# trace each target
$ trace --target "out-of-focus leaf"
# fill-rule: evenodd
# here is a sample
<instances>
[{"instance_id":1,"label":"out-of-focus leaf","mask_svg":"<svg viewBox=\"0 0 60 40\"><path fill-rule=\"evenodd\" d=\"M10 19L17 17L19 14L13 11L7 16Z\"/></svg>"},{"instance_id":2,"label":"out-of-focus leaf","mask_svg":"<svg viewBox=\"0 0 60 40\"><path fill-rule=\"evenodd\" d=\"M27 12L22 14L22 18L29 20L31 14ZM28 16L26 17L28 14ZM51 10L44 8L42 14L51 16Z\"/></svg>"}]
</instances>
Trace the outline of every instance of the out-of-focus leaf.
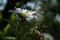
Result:
<instances>
[{"instance_id":1,"label":"out-of-focus leaf","mask_svg":"<svg viewBox=\"0 0 60 40\"><path fill-rule=\"evenodd\" d=\"M7 32L10 27L10 24L8 24L4 29L2 33L2 35L6 35Z\"/></svg>"},{"instance_id":2,"label":"out-of-focus leaf","mask_svg":"<svg viewBox=\"0 0 60 40\"><path fill-rule=\"evenodd\" d=\"M0 36L2 32L0 30Z\"/></svg>"},{"instance_id":3,"label":"out-of-focus leaf","mask_svg":"<svg viewBox=\"0 0 60 40\"><path fill-rule=\"evenodd\" d=\"M57 0L51 0L51 5L53 6L57 6L58 5Z\"/></svg>"},{"instance_id":4,"label":"out-of-focus leaf","mask_svg":"<svg viewBox=\"0 0 60 40\"><path fill-rule=\"evenodd\" d=\"M0 19L2 19L2 13L0 11Z\"/></svg>"},{"instance_id":5,"label":"out-of-focus leaf","mask_svg":"<svg viewBox=\"0 0 60 40\"><path fill-rule=\"evenodd\" d=\"M12 22L14 20L15 20L16 17L13 13L10 18Z\"/></svg>"},{"instance_id":6,"label":"out-of-focus leaf","mask_svg":"<svg viewBox=\"0 0 60 40\"><path fill-rule=\"evenodd\" d=\"M17 38L13 37L5 37L5 40L15 40Z\"/></svg>"}]
</instances>

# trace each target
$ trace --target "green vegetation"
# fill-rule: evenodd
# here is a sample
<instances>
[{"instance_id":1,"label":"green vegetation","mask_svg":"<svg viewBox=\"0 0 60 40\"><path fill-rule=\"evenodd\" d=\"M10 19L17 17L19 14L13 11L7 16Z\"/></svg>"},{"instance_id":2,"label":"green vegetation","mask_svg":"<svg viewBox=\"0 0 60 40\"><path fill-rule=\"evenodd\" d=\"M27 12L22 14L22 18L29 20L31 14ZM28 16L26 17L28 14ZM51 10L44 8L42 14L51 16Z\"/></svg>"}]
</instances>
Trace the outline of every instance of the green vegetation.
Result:
<instances>
[{"instance_id":1,"label":"green vegetation","mask_svg":"<svg viewBox=\"0 0 60 40\"><path fill-rule=\"evenodd\" d=\"M35 19L33 19L29 21L23 21L22 23L21 20L18 20L19 19L19 16L17 16L16 14L12 13L12 15L9 17L10 18L10 20L2 18L3 16L2 12L0 12L0 26L1 26L2 21L7 21L8 23L5 28L3 29L3 31L0 31L0 40L50 40L47 38L47 39L44 39L44 35L43 35L45 33L47 34L47 33L49 34L52 35L53 38L54 38L54 40L60 40L60 22L57 21L55 19L56 14L59 13L58 8L60 8L58 7L58 4L57 4L58 2L56 2L56 5L55 4L51 4L51 1L50 0L43 2L40 5L42 7L41 10L39 10L40 12L39 13L40 13L40 16L41 18L40 17L38 21L35 20ZM33 2L37 4L36 0ZM50 9L50 8L53 8L53 9ZM41 14L43 17L41 17ZM53 14L55 15L53 16ZM55 5L53 6L53 5ZM42 13L42 12L44 12ZM57 7L57 8L56 8ZM28 9L28 8L27 8ZM1 28L1 27L0 27ZM53 39L52 40L53 40Z\"/></svg>"}]
</instances>

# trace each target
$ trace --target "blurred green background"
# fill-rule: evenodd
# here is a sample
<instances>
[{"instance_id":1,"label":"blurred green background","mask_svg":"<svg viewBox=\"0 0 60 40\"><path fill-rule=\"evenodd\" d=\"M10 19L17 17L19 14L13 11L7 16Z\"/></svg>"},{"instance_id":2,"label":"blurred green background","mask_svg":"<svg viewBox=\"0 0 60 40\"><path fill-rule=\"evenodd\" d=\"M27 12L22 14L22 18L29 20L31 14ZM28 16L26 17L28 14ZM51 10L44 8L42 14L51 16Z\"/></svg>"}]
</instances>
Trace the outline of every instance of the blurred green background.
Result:
<instances>
[{"instance_id":1,"label":"blurred green background","mask_svg":"<svg viewBox=\"0 0 60 40\"><path fill-rule=\"evenodd\" d=\"M0 0L0 40L60 40L60 0ZM19 16L15 15L17 14L11 13L9 15L8 11L9 9L13 9L13 7L17 7L25 9L25 8L29 10L35 10L36 7L38 11L39 9L39 13L41 14L40 16L41 18L39 21L32 20L28 22L27 22L24 20L23 19L21 16L22 21L16 20L19 19ZM48 33L51 37L48 36L47 38L44 37L48 35ZM41 15L44 16L42 17L41 16ZM46 35L43 34L46 33ZM42 34L44 35L41 35Z\"/></svg>"}]
</instances>

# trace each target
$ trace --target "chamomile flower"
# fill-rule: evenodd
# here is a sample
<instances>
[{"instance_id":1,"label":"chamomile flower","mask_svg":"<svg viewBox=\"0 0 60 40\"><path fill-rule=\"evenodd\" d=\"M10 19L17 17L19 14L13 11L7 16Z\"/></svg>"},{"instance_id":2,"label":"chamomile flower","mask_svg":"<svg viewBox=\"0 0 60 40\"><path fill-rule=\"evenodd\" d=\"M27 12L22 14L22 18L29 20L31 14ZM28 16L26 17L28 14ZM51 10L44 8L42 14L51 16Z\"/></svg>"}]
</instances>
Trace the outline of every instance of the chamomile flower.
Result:
<instances>
[{"instance_id":1,"label":"chamomile flower","mask_svg":"<svg viewBox=\"0 0 60 40\"><path fill-rule=\"evenodd\" d=\"M29 20L34 18L38 18L38 17L37 13L38 15L37 11L31 11L26 9L16 8L15 9L17 10L11 11L13 10L9 10L9 12L19 13L19 14L27 19L29 19Z\"/></svg>"}]
</instances>

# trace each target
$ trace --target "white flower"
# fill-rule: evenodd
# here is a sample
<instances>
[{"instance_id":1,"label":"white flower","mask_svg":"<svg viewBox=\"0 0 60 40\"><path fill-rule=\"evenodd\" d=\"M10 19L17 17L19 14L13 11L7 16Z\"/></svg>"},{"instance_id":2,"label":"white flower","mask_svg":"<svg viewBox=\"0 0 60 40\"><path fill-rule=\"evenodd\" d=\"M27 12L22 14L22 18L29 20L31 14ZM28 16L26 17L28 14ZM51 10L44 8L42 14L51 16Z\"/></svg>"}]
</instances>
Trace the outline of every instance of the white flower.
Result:
<instances>
[{"instance_id":1,"label":"white flower","mask_svg":"<svg viewBox=\"0 0 60 40\"><path fill-rule=\"evenodd\" d=\"M38 17L37 13L38 15L37 11L31 11L26 9L16 8L14 9L17 9L13 11L11 10L8 11L11 12L18 13L24 17L29 20L34 18L38 18Z\"/></svg>"},{"instance_id":2,"label":"white flower","mask_svg":"<svg viewBox=\"0 0 60 40\"><path fill-rule=\"evenodd\" d=\"M28 11L27 15L28 14L31 15L37 13L37 11Z\"/></svg>"},{"instance_id":3,"label":"white flower","mask_svg":"<svg viewBox=\"0 0 60 40\"><path fill-rule=\"evenodd\" d=\"M27 12L27 9L21 9L21 12Z\"/></svg>"},{"instance_id":4,"label":"white flower","mask_svg":"<svg viewBox=\"0 0 60 40\"><path fill-rule=\"evenodd\" d=\"M54 40L54 38L52 37L53 36L47 33L44 33L43 36L44 36L44 40Z\"/></svg>"},{"instance_id":5,"label":"white flower","mask_svg":"<svg viewBox=\"0 0 60 40\"><path fill-rule=\"evenodd\" d=\"M21 12L21 8L16 8L15 13L20 13Z\"/></svg>"},{"instance_id":6,"label":"white flower","mask_svg":"<svg viewBox=\"0 0 60 40\"><path fill-rule=\"evenodd\" d=\"M55 17L55 20L59 22L60 22L60 14L57 13Z\"/></svg>"}]
</instances>

